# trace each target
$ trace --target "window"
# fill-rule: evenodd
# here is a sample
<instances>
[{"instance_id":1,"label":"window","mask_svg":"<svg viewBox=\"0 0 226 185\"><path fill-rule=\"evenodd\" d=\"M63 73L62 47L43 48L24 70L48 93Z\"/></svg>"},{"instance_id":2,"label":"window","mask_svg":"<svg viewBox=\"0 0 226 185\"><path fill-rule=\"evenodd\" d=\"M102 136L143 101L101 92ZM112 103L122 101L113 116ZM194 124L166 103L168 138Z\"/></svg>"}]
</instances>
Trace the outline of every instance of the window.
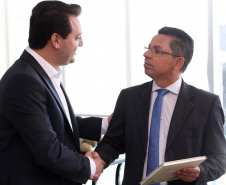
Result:
<instances>
[{"instance_id":1,"label":"window","mask_svg":"<svg viewBox=\"0 0 226 185\"><path fill-rule=\"evenodd\" d=\"M75 58L76 62L65 67L65 87L72 103L76 114L85 115L110 115L113 111L115 102L120 91L120 89L127 87L126 44L126 39L125 4L120 0L108 1L94 0L96 1L88 0L77 2L82 6L83 11L80 17L82 28L82 34L84 45L77 52Z\"/></svg>"},{"instance_id":2,"label":"window","mask_svg":"<svg viewBox=\"0 0 226 185\"><path fill-rule=\"evenodd\" d=\"M213 58L214 78L214 92L220 95L225 113L226 113L226 14L225 10L226 6L226 2L217 0L213 2Z\"/></svg>"},{"instance_id":3,"label":"window","mask_svg":"<svg viewBox=\"0 0 226 185\"><path fill-rule=\"evenodd\" d=\"M226 6L226 2L224 1L216 0L212 1L212 8L213 6L212 13L212 38L213 38L212 42L213 44L211 50L212 48L213 53L211 57L211 58L213 62L212 68L213 66L213 91L220 96L225 115L226 115L226 11L225 13ZM225 184L226 180L226 175L224 175L214 183L217 185ZM225 136L226 134L226 127L224 124L225 132Z\"/></svg>"},{"instance_id":4,"label":"window","mask_svg":"<svg viewBox=\"0 0 226 185\"><path fill-rule=\"evenodd\" d=\"M208 90L207 68L208 44L208 4L205 0L195 1L197 0L186 1L170 0L172 1L128 0L127 1L117 0L113 1L109 0L105 1L97 0L87 0L78 2L83 8L83 12L80 18L83 28L83 34L84 46L77 51L75 63L65 67L65 86L75 110L76 114L85 115L108 115L113 111L119 92L124 88L131 86L140 84L152 80L145 75L143 66L144 60L143 54L144 52L143 47L148 44L160 28L164 26L171 26L183 29L191 35L195 41L195 50L192 62L189 65L187 71L182 75L185 81L195 86Z\"/></svg>"},{"instance_id":5,"label":"window","mask_svg":"<svg viewBox=\"0 0 226 185\"><path fill-rule=\"evenodd\" d=\"M0 79L2 76L9 66L7 64L7 53L8 49L7 36L7 28L6 11L5 6L6 8L6 3L2 0L0 0L0 28L1 26L0 33L1 37L0 38L0 44L1 42L0 48L1 52L0 53L1 62L0 63Z\"/></svg>"}]
</instances>

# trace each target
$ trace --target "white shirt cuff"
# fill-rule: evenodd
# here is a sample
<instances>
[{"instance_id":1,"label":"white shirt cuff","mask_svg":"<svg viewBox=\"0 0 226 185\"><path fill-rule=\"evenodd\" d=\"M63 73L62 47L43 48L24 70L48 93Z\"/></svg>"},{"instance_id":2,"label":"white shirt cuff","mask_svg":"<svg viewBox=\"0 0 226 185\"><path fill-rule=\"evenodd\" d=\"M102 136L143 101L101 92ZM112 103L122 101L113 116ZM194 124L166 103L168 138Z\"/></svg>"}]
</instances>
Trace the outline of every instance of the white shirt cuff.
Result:
<instances>
[{"instance_id":1,"label":"white shirt cuff","mask_svg":"<svg viewBox=\"0 0 226 185\"><path fill-rule=\"evenodd\" d=\"M108 120L108 118L104 118L103 117L102 122L101 134L105 134L107 131L109 125Z\"/></svg>"},{"instance_id":2,"label":"white shirt cuff","mask_svg":"<svg viewBox=\"0 0 226 185\"><path fill-rule=\"evenodd\" d=\"M96 172L96 165L92 158L91 158L87 156L88 157L90 162L91 176L94 176Z\"/></svg>"}]
</instances>

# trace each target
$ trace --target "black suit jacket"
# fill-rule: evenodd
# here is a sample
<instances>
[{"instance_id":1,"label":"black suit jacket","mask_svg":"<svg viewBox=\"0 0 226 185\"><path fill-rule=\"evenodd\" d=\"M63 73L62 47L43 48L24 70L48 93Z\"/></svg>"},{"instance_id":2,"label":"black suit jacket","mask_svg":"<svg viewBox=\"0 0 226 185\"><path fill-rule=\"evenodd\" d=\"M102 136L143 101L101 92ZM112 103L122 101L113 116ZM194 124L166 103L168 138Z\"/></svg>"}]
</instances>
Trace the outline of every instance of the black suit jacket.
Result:
<instances>
[{"instance_id":1,"label":"black suit jacket","mask_svg":"<svg viewBox=\"0 0 226 185\"><path fill-rule=\"evenodd\" d=\"M101 118L92 118L82 119L75 116L73 110L66 94L65 95L71 118L73 129L73 133L66 116L61 101L49 77L39 64L28 52L24 51L20 58L11 66L2 78L0 82L0 185L71 185L85 183L88 179L90 175L90 163L88 158L79 154L79 137L96 140L99 140L101 129Z\"/></svg>"},{"instance_id":2,"label":"black suit jacket","mask_svg":"<svg viewBox=\"0 0 226 185\"><path fill-rule=\"evenodd\" d=\"M182 81L182 84L171 120L168 136L165 154L165 161L177 160L180 159L206 155L207 159L204 163L199 166L201 170L199 178L195 181L191 183L184 182L179 180L168 182L169 185L179 185L194 184L205 185L207 181L213 180L225 173L226 165L226 144L223 127L224 117L220 101L218 96L191 86ZM142 178L147 147L148 137L148 124L150 104L152 86L152 82L147 83L122 90L118 98L113 116L107 132L102 140L98 145L96 150L108 166L120 154L125 153L126 157L125 164L125 168L123 181L123 185L138 185Z\"/></svg>"}]
</instances>

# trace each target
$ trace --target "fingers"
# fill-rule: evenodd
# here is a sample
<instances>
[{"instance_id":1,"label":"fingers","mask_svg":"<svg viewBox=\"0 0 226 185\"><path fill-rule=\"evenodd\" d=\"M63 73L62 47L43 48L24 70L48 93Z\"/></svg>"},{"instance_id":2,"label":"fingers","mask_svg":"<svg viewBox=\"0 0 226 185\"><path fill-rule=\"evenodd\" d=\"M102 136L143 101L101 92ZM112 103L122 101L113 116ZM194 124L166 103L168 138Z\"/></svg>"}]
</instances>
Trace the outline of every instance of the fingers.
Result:
<instances>
[{"instance_id":1,"label":"fingers","mask_svg":"<svg viewBox=\"0 0 226 185\"><path fill-rule=\"evenodd\" d=\"M99 179L100 175L94 175L91 180L96 181Z\"/></svg>"},{"instance_id":2,"label":"fingers","mask_svg":"<svg viewBox=\"0 0 226 185\"><path fill-rule=\"evenodd\" d=\"M93 178L98 179L103 171L103 169L105 165L105 163L95 151L93 155L96 157L94 157L94 161L96 164L96 173L93 177Z\"/></svg>"},{"instance_id":3,"label":"fingers","mask_svg":"<svg viewBox=\"0 0 226 185\"><path fill-rule=\"evenodd\" d=\"M89 152L86 152L85 156L87 156L91 158L93 158L92 152L91 151L87 151Z\"/></svg>"},{"instance_id":4,"label":"fingers","mask_svg":"<svg viewBox=\"0 0 226 185\"><path fill-rule=\"evenodd\" d=\"M102 160L97 152L90 152L90 151L86 153L85 156L87 156L91 158L92 158L95 163L96 167L96 172L94 176L90 176L90 179L94 181L98 180L100 176L103 171L105 164L106 163Z\"/></svg>"},{"instance_id":5,"label":"fingers","mask_svg":"<svg viewBox=\"0 0 226 185\"><path fill-rule=\"evenodd\" d=\"M93 157L96 158L100 157L98 153L96 152L92 152Z\"/></svg>"},{"instance_id":6,"label":"fingers","mask_svg":"<svg viewBox=\"0 0 226 185\"><path fill-rule=\"evenodd\" d=\"M181 174L174 174L174 177L187 182L191 182L197 179L197 178L193 176L188 174L189 175Z\"/></svg>"},{"instance_id":7,"label":"fingers","mask_svg":"<svg viewBox=\"0 0 226 185\"><path fill-rule=\"evenodd\" d=\"M89 151L84 155L89 157L92 158L96 158L100 157L98 153L96 152Z\"/></svg>"},{"instance_id":8,"label":"fingers","mask_svg":"<svg viewBox=\"0 0 226 185\"><path fill-rule=\"evenodd\" d=\"M176 171L173 175L175 175L173 176L184 181L189 182L195 181L199 176L200 172L200 168L197 166L193 168L185 168L181 170Z\"/></svg>"},{"instance_id":9,"label":"fingers","mask_svg":"<svg viewBox=\"0 0 226 185\"><path fill-rule=\"evenodd\" d=\"M93 175L95 176L90 176L90 180L95 181L97 181L98 180L100 176L98 175Z\"/></svg>"}]
</instances>

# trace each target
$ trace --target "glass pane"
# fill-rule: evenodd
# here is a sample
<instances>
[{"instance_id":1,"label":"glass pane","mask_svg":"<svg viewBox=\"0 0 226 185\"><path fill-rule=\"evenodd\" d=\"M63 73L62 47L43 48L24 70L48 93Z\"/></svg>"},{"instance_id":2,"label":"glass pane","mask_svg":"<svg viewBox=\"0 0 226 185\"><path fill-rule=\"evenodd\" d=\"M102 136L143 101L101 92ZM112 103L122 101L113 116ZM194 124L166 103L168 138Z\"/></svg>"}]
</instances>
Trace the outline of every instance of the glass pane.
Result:
<instances>
[{"instance_id":1,"label":"glass pane","mask_svg":"<svg viewBox=\"0 0 226 185\"><path fill-rule=\"evenodd\" d=\"M77 51L75 58L76 62L73 64L65 67L65 85L76 114L89 114L108 115L113 112L116 99L121 89L126 87L127 79L125 41L125 6L123 1L119 0L110 1L110 0L105 1L97 0L94 1L90 0L82 1L75 2L82 5L83 11L80 17L82 28L84 46Z\"/></svg>"},{"instance_id":2,"label":"glass pane","mask_svg":"<svg viewBox=\"0 0 226 185\"><path fill-rule=\"evenodd\" d=\"M213 1L213 48L214 74L214 89L215 93L219 94L221 98L224 110L226 113L226 10L225 12L226 5L226 1L215 0L217 1Z\"/></svg>"},{"instance_id":3,"label":"glass pane","mask_svg":"<svg viewBox=\"0 0 226 185\"><path fill-rule=\"evenodd\" d=\"M129 5L131 14L130 15L131 48L132 78L132 83L133 85L142 83L151 79L149 77L145 76L143 66L144 61L143 52L144 54L143 46L148 45L152 38L152 37L156 35L158 30L164 26L175 27L179 28L187 32L194 40L195 46L194 55L192 60L184 74L182 76L186 82L193 85L203 89L208 90L207 70L208 30L208 4L206 0L194 0L186 1L170 0L172 1L165 0L159 1L137 0L132 0Z\"/></svg>"},{"instance_id":4,"label":"glass pane","mask_svg":"<svg viewBox=\"0 0 226 185\"><path fill-rule=\"evenodd\" d=\"M83 12L80 19L83 27L83 34L84 46L80 48L76 55L76 63L65 67L65 83L67 91L75 108L76 114L109 114L113 111L116 100L121 89L134 85L140 84L152 80L145 75L143 65L144 61L143 52L144 54L143 46L148 44L153 36L157 34L158 29L164 26L168 26L177 27L183 29L191 35L195 41L195 50L193 59L187 70L183 75L185 81L195 86L208 90L207 68L208 34L208 3L204 0L197 1L195 0L181 2L176 0L168 1L169 0L157 1L140 0L120 1L102 1L77 1L83 8Z\"/></svg>"},{"instance_id":5,"label":"glass pane","mask_svg":"<svg viewBox=\"0 0 226 185\"><path fill-rule=\"evenodd\" d=\"M213 0L215 1L212 1L213 5L213 63L214 71L213 69L214 75L214 92L220 96L222 103L223 108L225 113L226 113L226 10L225 12L226 6L226 1L217 0ZM221 178L216 181L212 183L207 183L210 185L219 185L226 184L226 175L223 175ZM224 124L225 130L225 135L226 133L226 127Z\"/></svg>"},{"instance_id":6,"label":"glass pane","mask_svg":"<svg viewBox=\"0 0 226 185\"><path fill-rule=\"evenodd\" d=\"M31 1L25 0L18 1L16 0L7 0L7 8L8 34L9 54L8 58L9 62L10 66L11 65L19 58L23 51L28 45L29 22L29 21L32 9L39 1L37 0L29 0Z\"/></svg>"}]
</instances>

